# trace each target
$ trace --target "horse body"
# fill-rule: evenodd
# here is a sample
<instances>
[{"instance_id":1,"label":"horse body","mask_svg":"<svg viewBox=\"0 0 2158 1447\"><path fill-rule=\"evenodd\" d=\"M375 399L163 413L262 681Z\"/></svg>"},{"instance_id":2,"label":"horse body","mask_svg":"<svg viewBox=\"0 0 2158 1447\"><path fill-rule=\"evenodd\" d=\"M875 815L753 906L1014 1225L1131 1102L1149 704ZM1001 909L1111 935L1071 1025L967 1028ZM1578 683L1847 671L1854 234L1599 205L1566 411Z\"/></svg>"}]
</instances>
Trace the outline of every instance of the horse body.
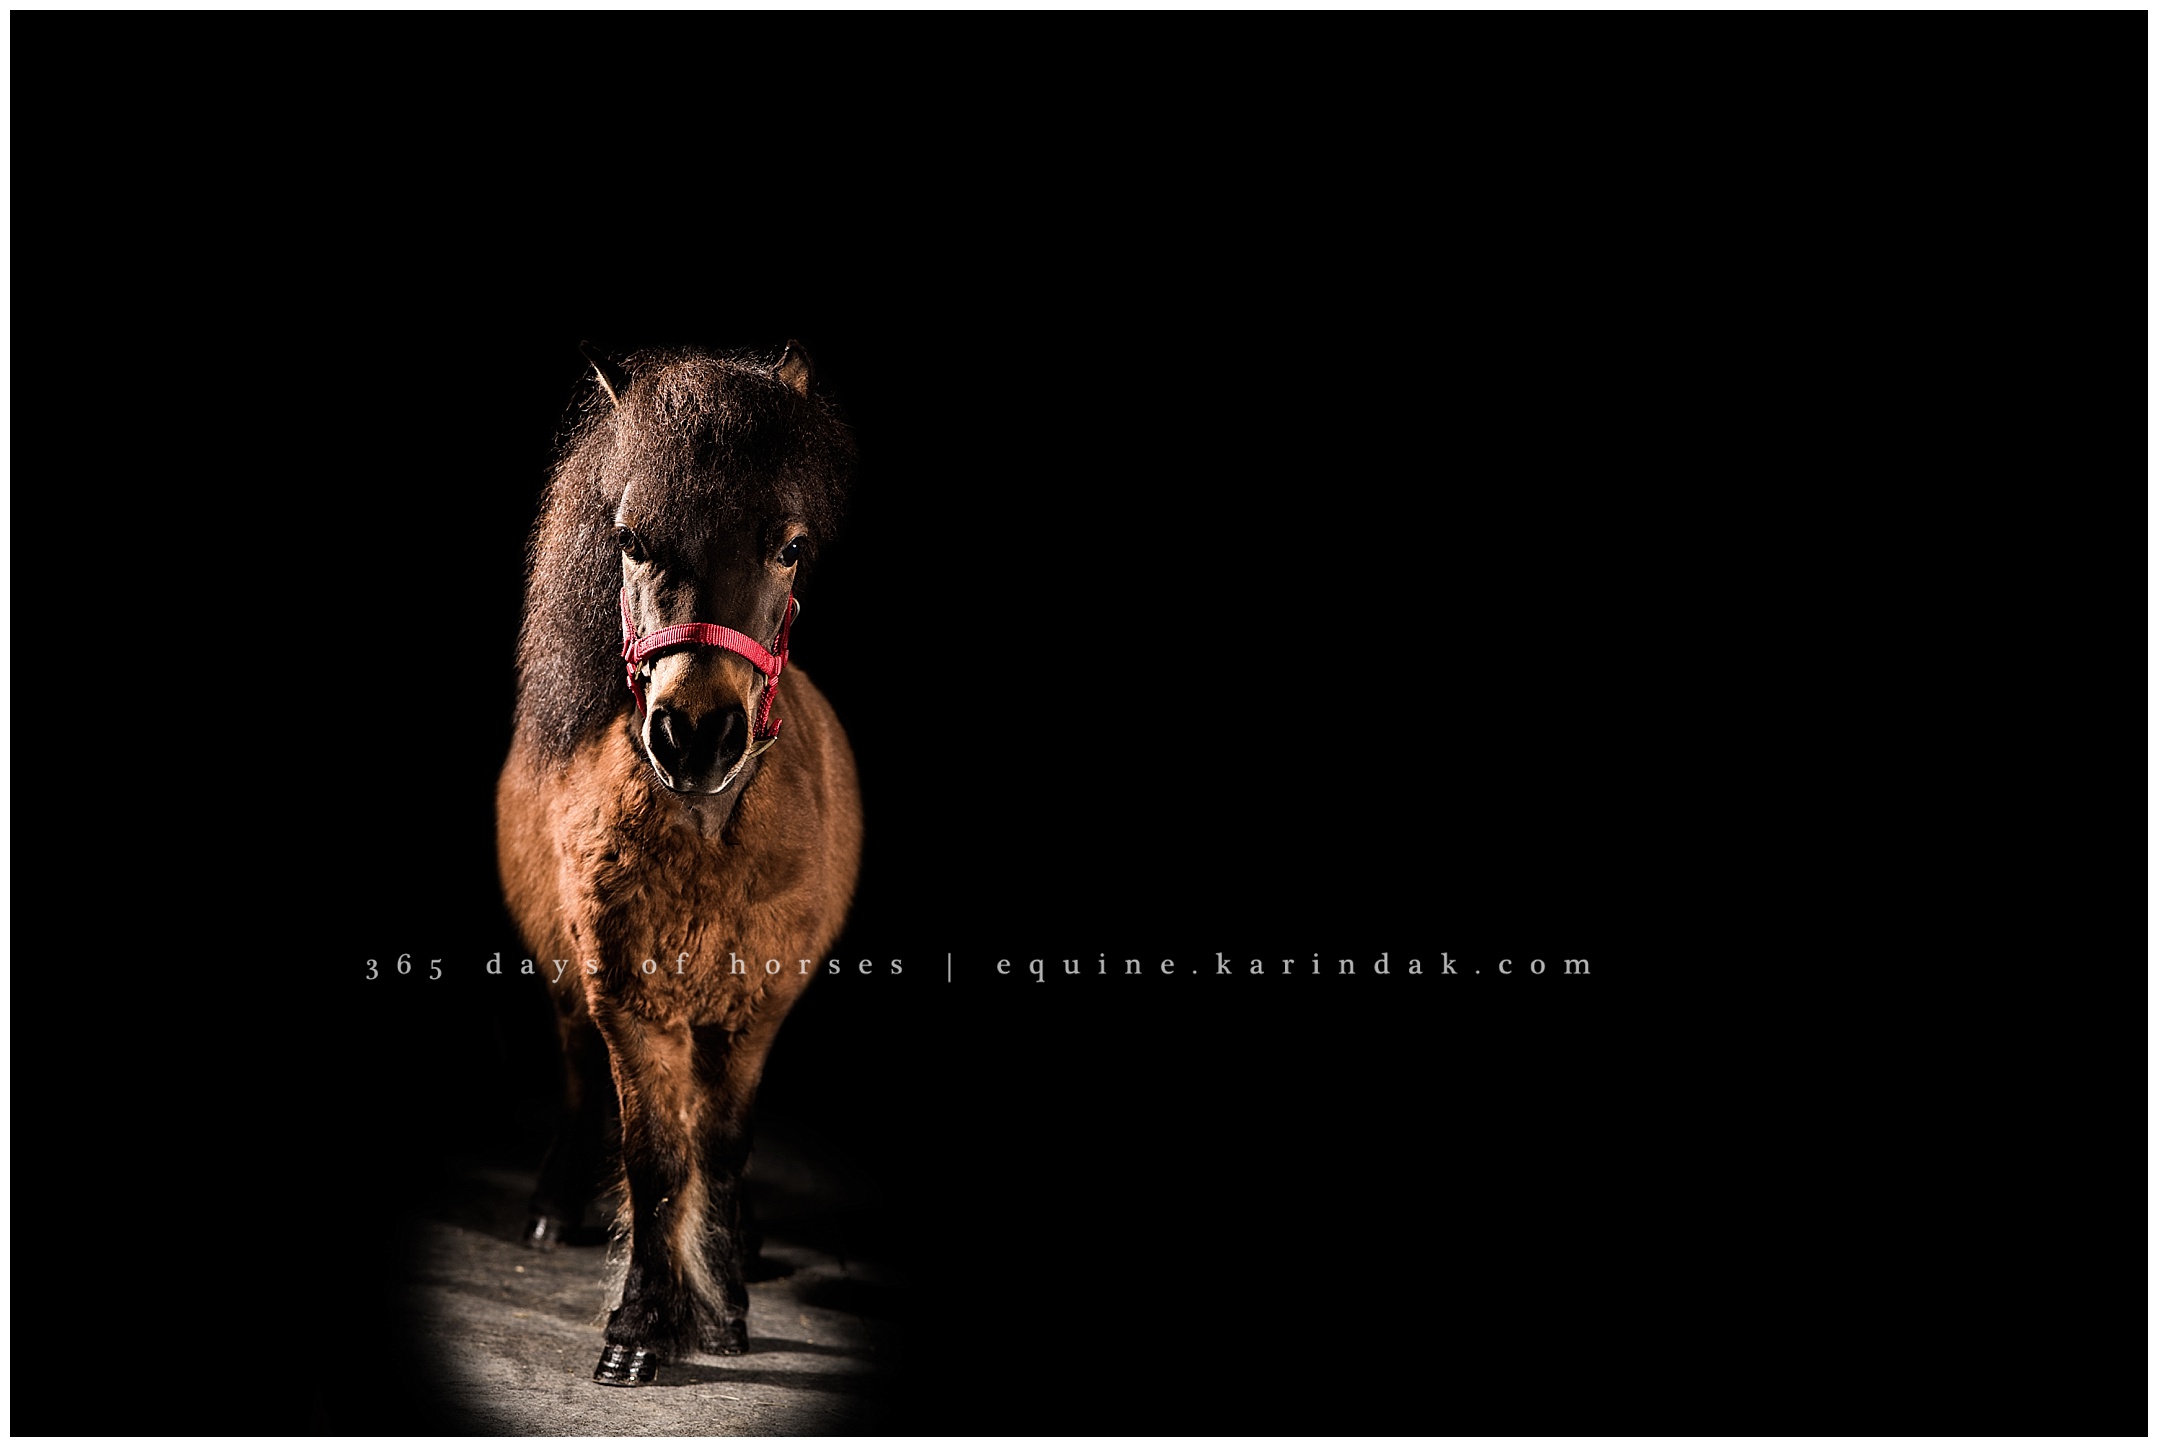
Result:
<instances>
[{"instance_id":1,"label":"horse body","mask_svg":"<svg viewBox=\"0 0 2158 1447\"><path fill-rule=\"evenodd\" d=\"M842 927L858 871L862 827L853 755L829 702L783 655L799 555L813 522L826 523L849 449L809 390L806 371L686 354L631 362L633 377L600 376L610 405L582 430L558 470L535 543L521 654L519 732L497 786L498 852L506 900L535 958L547 961L569 1068L566 1121L534 1198L533 1245L550 1246L576 1224L597 1183L610 1104L617 1108L628 1261L596 1379L638 1386L669 1358L694 1349L736 1354L748 1346L741 1179L750 1144L750 1109L776 1032ZM692 617L731 616L700 637L773 638L779 647L776 678L719 647L681 644L622 673L626 644L592 658L603 603L618 605L623 631L662 638L696 629ZM752 738L773 704L782 725Z\"/></svg>"}]
</instances>

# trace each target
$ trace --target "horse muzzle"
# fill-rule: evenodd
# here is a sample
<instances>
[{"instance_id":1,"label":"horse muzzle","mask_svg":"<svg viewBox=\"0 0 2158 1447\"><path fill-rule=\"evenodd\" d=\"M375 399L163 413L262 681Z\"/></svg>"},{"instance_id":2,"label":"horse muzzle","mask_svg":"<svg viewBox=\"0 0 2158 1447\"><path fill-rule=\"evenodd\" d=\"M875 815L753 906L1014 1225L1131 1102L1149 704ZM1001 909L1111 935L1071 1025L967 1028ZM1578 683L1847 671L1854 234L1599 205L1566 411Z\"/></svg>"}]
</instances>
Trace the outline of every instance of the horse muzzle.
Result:
<instances>
[{"instance_id":1,"label":"horse muzzle","mask_svg":"<svg viewBox=\"0 0 2158 1447\"><path fill-rule=\"evenodd\" d=\"M798 601L790 596L771 648L736 630L705 622L677 625L640 636L635 629L626 585L620 594L625 672L637 709L646 715L642 736L648 757L665 786L685 794L717 794L731 785L747 763L776 741L782 721L771 717L778 681L785 667L793 619L799 611ZM762 700L752 729L746 703L724 702L699 709L685 700L658 698L648 704L644 676L654 668L654 659L702 647L736 654L763 676Z\"/></svg>"},{"instance_id":2,"label":"horse muzzle","mask_svg":"<svg viewBox=\"0 0 2158 1447\"><path fill-rule=\"evenodd\" d=\"M677 793L701 795L719 794L735 781L749 762L775 741L772 737L752 738L749 709L742 703L727 701L701 708L689 706L681 692L669 695L656 688L641 738L649 760L662 783Z\"/></svg>"}]
</instances>

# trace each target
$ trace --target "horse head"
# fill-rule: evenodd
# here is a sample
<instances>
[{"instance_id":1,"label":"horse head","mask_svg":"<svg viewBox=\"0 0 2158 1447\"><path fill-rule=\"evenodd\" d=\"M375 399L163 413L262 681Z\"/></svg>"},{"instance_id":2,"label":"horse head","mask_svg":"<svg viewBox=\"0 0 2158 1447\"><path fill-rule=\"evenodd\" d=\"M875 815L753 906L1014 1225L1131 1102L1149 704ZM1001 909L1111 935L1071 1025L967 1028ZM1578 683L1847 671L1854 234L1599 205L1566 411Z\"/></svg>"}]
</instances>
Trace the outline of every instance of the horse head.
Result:
<instances>
[{"instance_id":1,"label":"horse head","mask_svg":"<svg viewBox=\"0 0 2158 1447\"><path fill-rule=\"evenodd\" d=\"M595 357L612 435L600 462L600 486L612 505L606 516L607 543L619 554L622 649L637 739L659 782L679 794L719 794L735 782L749 760L773 742L784 719L774 710L797 603L794 587L830 520L845 449L843 431L812 395L810 364L797 343L773 367L706 355L644 354L624 374Z\"/></svg>"}]
</instances>

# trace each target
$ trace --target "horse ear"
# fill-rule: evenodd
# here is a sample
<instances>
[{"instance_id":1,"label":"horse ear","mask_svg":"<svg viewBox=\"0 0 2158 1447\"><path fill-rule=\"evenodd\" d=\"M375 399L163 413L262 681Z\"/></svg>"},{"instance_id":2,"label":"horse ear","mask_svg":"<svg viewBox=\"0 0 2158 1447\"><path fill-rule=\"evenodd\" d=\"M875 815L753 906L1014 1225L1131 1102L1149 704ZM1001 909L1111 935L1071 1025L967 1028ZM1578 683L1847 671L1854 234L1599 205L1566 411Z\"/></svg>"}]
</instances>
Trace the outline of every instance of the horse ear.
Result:
<instances>
[{"instance_id":1,"label":"horse ear","mask_svg":"<svg viewBox=\"0 0 2158 1447\"><path fill-rule=\"evenodd\" d=\"M776 375L801 395L808 397L813 379L813 371L809 357L799 341L790 339L775 369Z\"/></svg>"},{"instance_id":2,"label":"horse ear","mask_svg":"<svg viewBox=\"0 0 2158 1447\"><path fill-rule=\"evenodd\" d=\"M613 405L620 406L620 393L627 390L629 383L628 374L606 357L598 348L588 341L580 341L579 350L593 366L598 380Z\"/></svg>"}]
</instances>

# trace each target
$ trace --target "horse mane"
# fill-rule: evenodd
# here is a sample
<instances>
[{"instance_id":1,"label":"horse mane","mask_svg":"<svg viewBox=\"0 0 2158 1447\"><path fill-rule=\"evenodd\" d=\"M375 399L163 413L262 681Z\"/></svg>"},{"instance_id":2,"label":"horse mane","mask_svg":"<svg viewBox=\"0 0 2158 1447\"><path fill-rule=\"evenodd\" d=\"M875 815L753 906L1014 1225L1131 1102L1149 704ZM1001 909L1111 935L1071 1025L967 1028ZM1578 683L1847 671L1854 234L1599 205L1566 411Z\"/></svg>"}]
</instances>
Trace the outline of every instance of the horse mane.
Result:
<instances>
[{"instance_id":1,"label":"horse mane","mask_svg":"<svg viewBox=\"0 0 2158 1447\"><path fill-rule=\"evenodd\" d=\"M517 731L541 759L561 760L619 712L626 698L620 652L620 553L614 538L614 514L633 478L657 488L669 508L729 511L757 492L776 491L800 512L810 534L810 558L838 527L855 456L851 431L825 398L797 393L768 363L749 354L668 349L637 352L626 360L630 382L612 405L595 380L561 447L528 548L524 616L518 644Z\"/></svg>"}]
</instances>

